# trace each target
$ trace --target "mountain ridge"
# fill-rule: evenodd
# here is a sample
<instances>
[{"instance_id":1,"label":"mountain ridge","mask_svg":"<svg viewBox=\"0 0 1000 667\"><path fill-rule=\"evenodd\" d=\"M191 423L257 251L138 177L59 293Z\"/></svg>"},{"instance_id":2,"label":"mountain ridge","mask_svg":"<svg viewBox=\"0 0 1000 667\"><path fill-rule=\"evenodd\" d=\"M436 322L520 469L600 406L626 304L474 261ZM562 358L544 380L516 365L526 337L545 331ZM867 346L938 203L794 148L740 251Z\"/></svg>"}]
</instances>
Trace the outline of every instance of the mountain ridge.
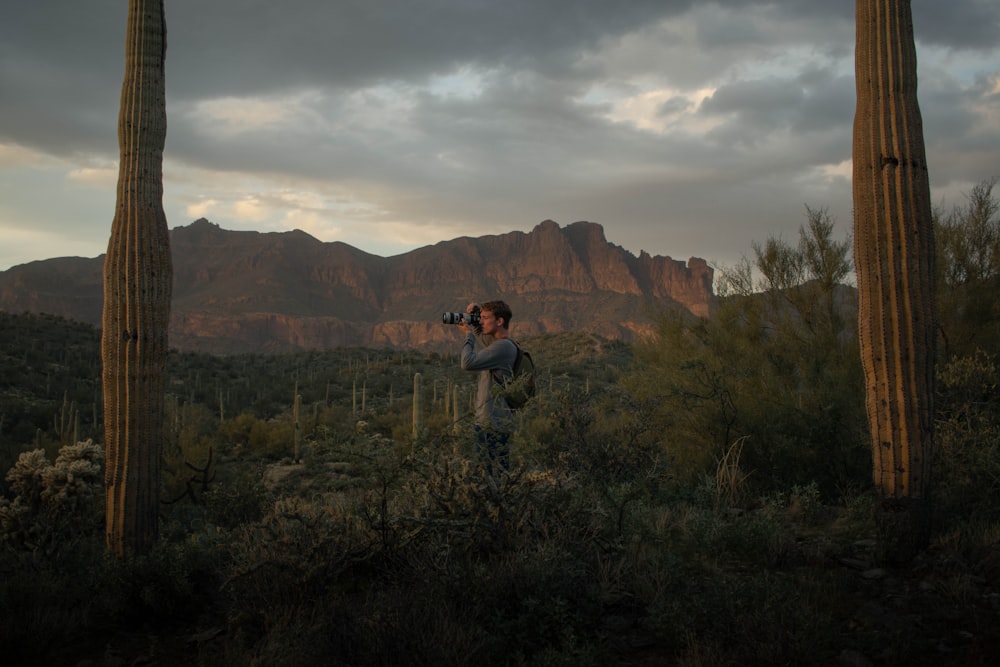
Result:
<instances>
[{"instance_id":1,"label":"mountain ridge","mask_svg":"<svg viewBox=\"0 0 1000 667\"><path fill-rule=\"evenodd\" d=\"M602 225L581 220L562 227L547 219L530 230L477 237L462 236L389 257L376 256L341 242L323 242L300 230L284 232L231 231L201 218L169 232L175 272L169 343L177 349L222 354L240 352L274 352L356 345L425 349L443 348L457 340L456 331L440 322L441 312L463 310L467 302L503 298L513 307L513 335L527 336L576 330L629 341L650 332L656 311L680 308L702 317L711 311L713 271L703 259L692 257L687 263L642 252L637 256L607 240ZM0 310L53 314L101 326L103 255L93 258L55 258L18 265L0 273Z\"/></svg>"}]
</instances>

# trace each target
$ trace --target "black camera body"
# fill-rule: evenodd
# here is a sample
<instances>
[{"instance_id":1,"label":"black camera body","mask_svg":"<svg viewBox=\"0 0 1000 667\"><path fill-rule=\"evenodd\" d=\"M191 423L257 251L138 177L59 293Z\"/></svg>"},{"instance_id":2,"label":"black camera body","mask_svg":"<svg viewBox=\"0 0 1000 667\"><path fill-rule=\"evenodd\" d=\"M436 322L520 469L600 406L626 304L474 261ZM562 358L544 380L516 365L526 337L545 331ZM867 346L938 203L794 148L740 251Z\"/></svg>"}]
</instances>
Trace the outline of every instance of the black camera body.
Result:
<instances>
[{"instance_id":1,"label":"black camera body","mask_svg":"<svg viewBox=\"0 0 1000 667\"><path fill-rule=\"evenodd\" d=\"M481 311L479 307L475 307L471 313L446 312L442 314L442 322L445 324L452 324L456 325L465 322L468 326L477 327L480 323L480 313Z\"/></svg>"}]
</instances>

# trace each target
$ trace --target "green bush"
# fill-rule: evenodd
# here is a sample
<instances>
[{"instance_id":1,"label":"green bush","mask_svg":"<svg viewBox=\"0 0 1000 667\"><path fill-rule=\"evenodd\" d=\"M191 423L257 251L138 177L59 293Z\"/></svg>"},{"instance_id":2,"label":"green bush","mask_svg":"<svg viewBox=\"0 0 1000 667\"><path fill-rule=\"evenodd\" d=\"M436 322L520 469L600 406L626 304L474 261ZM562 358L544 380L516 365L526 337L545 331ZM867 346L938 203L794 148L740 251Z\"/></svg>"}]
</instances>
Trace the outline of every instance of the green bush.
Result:
<instances>
[{"instance_id":1,"label":"green bush","mask_svg":"<svg viewBox=\"0 0 1000 667\"><path fill-rule=\"evenodd\" d=\"M631 393L638 416L661 441L676 481L688 488L713 470L737 441L742 441L741 465L758 495L816 481L825 498L834 498L837 490L870 474L870 456L865 429L862 375L856 338L854 290L842 284L849 272L849 242L832 241L833 224L824 211L809 211L809 224L800 231L800 243L795 247L775 239L754 247L756 257L720 274L720 298L711 318L695 318L685 313L669 314L660 319L655 338L636 347L636 369L624 377L623 386Z\"/></svg>"}]
</instances>

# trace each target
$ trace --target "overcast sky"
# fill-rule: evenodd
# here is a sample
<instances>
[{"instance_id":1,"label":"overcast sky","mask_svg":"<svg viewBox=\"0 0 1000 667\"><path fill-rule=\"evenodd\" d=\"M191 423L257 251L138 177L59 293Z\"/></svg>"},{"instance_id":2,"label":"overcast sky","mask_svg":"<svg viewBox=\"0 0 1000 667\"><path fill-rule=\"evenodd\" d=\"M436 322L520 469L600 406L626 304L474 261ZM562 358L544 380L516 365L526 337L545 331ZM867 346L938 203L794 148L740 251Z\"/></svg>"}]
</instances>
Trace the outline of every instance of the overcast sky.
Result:
<instances>
[{"instance_id":1,"label":"overcast sky","mask_svg":"<svg viewBox=\"0 0 1000 667\"><path fill-rule=\"evenodd\" d=\"M301 229L323 241L341 241L373 254L390 256L452 238L529 230L547 218L564 226L583 219L603 225L608 240L631 251L731 266L771 235L795 243L807 209L828 209L841 240L851 229L850 153L855 94L853 75L854 2L840 0L166 0L168 132L164 166L164 206L171 229L204 217L226 229L266 231ZM0 268L58 256L96 257L106 251L115 201L118 107L123 73L126 3L119 0L8 0L0 24ZM922 114L934 203L948 209L961 203L974 184L1000 176L1000 2L993 0L913 0Z\"/></svg>"}]
</instances>

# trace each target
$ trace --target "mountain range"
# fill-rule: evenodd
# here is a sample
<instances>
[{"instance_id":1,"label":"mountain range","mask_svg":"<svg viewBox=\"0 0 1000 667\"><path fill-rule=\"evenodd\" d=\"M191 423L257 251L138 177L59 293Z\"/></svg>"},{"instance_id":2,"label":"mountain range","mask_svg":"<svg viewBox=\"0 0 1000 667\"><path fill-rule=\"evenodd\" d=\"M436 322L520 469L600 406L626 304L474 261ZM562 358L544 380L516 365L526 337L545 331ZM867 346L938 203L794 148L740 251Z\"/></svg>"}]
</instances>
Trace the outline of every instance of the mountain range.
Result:
<instances>
[{"instance_id":1,"label":"mountain range","mask_svg":"<svg viewBox=\"0 0 1000 667\"><path fill-rule=\"evenodd\" d=\"M349 346L445 349L461 338L453 326L442 324L442 312L463 311L468 303L503 298L513 310L511 333L517 338L573 330L629 341L650 331L657 312L680 308L707 317L713 302L713 269L701 258L690 258L687 263L642 252L637 256L607 241L602 225L579 221L563 227L548 219L527 232L458 238L390 257L372 255L341 242L322 242L302 231L278 232L230 231L201 218L170 231L174 278L169 345L180 350L225 354L248 352L270 353ZM102 304L103 255L95 258L65 257L35 261L0 272L0 311L50 313L100 327Z\"/></svg>"}]
</instances>

